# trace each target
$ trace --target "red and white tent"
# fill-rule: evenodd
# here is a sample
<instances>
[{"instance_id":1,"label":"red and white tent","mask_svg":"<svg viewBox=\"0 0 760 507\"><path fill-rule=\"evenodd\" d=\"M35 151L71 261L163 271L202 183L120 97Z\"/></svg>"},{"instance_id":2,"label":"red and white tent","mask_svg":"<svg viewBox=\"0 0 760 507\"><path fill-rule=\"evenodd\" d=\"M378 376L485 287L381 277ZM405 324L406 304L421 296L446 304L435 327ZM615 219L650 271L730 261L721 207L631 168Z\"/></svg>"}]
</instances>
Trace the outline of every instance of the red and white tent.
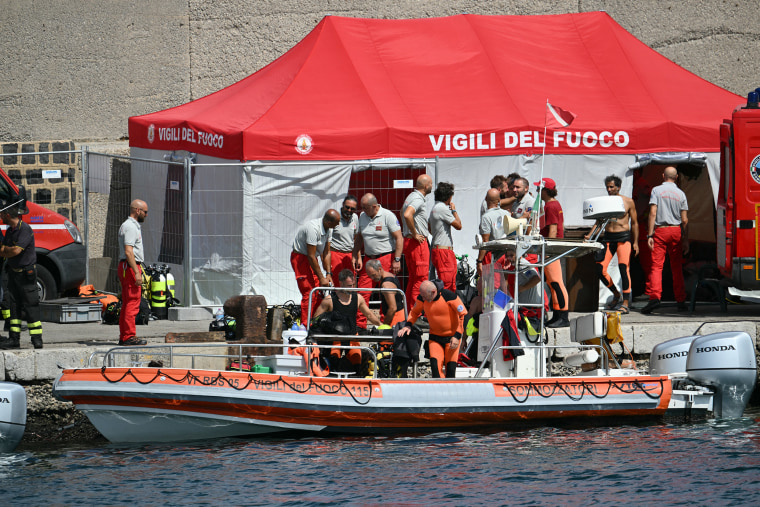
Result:
<instances>
[{"instance_id":1,"label":"red and white tent","mask_svg":"<svg viewBox=\"0 0 760 507\"><path fill-rule=\"evenodd\" d=\"M705 152L716 189L718 126L743 99L702 79L671 62L635 38L604 12L529 16L492 16L462 15L443 18L392 20L326 17L301 42L267 67L220 91L178 107L129 119L129 138L134 156L161 159L167 152L186 151L199 155L199 162L256 162L247 177L242 169L236 174L246 196L226 202L251 217L242 219L241 293L263 293L276 300L297 294L287 260L294 227L340 201L357 162L400 157L404 159L439 159L425 165L437 180L456 183L458 210L471 231L457 240L457 251L470 251L480 204L492 175L518 172L536 180L541 169L558 183L568 225L589 225L581 220L580 200L603 193L603 177L614 172L624 178L624 191L630 190L630 170L636 155L667 152ZM547 100L577 115L571 126L548 130L545 160L541 161ZM193 185L218 184L219 173L195 179ZM248 234L267 259L245 251ZM308 183L314 193L283 181ZM286 209L279 203L293 204L290 197L299 197L297 207ZM207 302L217 297L199 296L197 302Z\"/></svg>"}]
</instances>

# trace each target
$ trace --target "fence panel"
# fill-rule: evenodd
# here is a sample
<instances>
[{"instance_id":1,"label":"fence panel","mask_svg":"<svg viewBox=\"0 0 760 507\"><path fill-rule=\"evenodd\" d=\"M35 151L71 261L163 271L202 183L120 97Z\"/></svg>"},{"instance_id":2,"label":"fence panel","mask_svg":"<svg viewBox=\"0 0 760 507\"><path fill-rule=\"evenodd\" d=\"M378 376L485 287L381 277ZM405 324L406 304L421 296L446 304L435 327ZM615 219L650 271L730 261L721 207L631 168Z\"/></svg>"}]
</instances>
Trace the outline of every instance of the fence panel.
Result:
<instances>
[{"instance_id":1,"label":"fence panel","mask_svg":"<svg viewBox=\"0 0 760 507\"><path fill-rule=\"evenodd\" d=\"M98 289L119 293L120 289L116 269L121 254L118 247L118 232L121 225L128 217L130 204L134 199L141 199L147 202L149 212L142 227L146 264L163 263L169 265L177 281L176 292L181 295L183 288L182 269L184 254L184 168L181 162L152 161L128 157L85 152L88 171L88 219L86 225L86 237L91 266L90 280Z\"/></svg>"}]
</instances>

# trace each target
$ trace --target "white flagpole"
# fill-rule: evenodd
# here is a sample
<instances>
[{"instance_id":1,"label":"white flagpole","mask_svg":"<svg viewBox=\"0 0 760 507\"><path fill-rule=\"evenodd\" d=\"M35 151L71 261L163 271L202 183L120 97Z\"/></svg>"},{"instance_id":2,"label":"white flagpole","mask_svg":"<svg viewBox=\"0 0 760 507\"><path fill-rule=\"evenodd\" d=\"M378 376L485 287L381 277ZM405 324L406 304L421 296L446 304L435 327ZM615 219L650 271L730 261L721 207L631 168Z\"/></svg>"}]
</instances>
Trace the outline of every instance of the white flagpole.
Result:
<instances>
[{"instance_id":1,"label":"white flagpole","mask_svg":"<svg viewBox=\"0 0 760 507\"><path fill-rule=\"evenodd\" d=\"M544 185L543 179L544 169L544 164L547 140L546 137L547 130L546 113L549 106L549 102L547 97L546 101L544 118L545 116L544 132L541 163L541 171L539 180L538 199L539 205L537 210L534 209L531 219L531 231L534 236L539 234L539 220L541 208L543 204L543 200L539 198Z\"/></svg>"}]
</instances>

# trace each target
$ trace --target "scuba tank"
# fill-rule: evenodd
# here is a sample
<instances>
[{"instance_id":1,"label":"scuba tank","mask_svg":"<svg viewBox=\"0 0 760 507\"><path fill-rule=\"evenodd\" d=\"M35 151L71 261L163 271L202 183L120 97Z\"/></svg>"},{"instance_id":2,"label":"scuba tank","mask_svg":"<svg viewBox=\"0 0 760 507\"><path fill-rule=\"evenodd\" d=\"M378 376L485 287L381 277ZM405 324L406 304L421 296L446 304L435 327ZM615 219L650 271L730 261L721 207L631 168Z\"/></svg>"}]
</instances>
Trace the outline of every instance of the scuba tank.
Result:
<instances>
[{"instance_id":1,"label":"scuba tank","mask_svg":"<svg viewBox=\"0 0 760 507\"><path fill-rule=\"evenodd\" d=\"M175 295L175 280L170 267L166 265L164 265L168 295L167 296L167 306L171 307L179 305L179 301Z\"/></svg>"},{"instance_id":2,"label":"scuba tank","mask_svg":"<svg viewBox=\"0 0 760 507\"><path fill-rule=\"evenodd\" d=\"M151 310L158 320L163 320L168 319L167 296L167 283L165 271L165 266L159 267L154 264L149 267L151 272L150 283L150 300Z\"/></svg>"}]
</instances>

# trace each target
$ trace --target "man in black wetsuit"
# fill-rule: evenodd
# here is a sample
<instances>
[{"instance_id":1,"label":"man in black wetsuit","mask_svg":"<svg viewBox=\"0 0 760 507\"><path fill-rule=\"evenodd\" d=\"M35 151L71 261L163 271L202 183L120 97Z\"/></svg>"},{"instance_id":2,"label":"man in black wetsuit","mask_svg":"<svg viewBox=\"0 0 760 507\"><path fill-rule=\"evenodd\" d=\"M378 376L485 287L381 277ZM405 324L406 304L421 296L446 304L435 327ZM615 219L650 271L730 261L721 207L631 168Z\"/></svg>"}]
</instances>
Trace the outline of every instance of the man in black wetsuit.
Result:
<instances>
[{"instance_id":1,"label":"man in black wetsuit","mask_svg":"<svg viewBox=\"0 0 760 507\"><path fill-rule=\"evenodd\" d=\"M344 315L350 326L347 336L357 334L357 327L356 323L357 311L361 312L371 324L378 326L382 324L381 320L371 311L367 303L360 293L344 291L337 289L324 298L315 312L315 319L324 313L333 311ZM354 273L351 269L344 269L338 275L339 287L354 288L356 280ZM361 363L361 349L351 349L346 352L346 357L355 368ZM331 369L337 369L340 359L342 349L331 349ZM353 346L359 346L359 342L349 342ZM334 342L333 345L341 345L341 342Z\"/></svg>"}]
</instances>

